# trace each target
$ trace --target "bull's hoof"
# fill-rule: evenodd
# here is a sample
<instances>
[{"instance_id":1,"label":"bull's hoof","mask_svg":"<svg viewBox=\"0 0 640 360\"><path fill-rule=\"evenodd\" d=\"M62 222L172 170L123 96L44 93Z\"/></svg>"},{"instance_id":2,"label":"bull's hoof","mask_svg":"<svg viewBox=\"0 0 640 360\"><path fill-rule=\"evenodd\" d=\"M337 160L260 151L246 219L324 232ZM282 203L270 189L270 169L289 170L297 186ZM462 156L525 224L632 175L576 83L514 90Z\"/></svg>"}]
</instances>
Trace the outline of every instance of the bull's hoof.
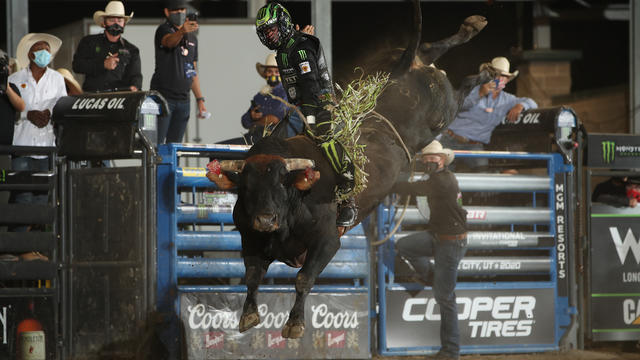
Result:
<instances>
[{"instance_id":1,"label":"bull's hoof","mask_svg":"<svg viewBox=\"0 0 640 360\"><path fill-rule=\"evenodd\" d=\"M259 314L256 312L252 312L254 313L243 314L241 317L239 325L239 329L240 333L242 333L259 324L260 320Z\"/></svg>"},{"instance_id":2,"label":"bull's hoof","mask_svg":"<svg viewBox=\"0 0 640 360\"><path fill-rule=\"evenodd\" d=\"M281 334L283 338L299 338L303 337L304 333L304 325L302 322L296 321L287 321L287 322L283 328Z\"/></svg>"},{"instance_id":3,"label":"bull's hoof","mask_svg":"<svg viewBox=\"0 0 640 360\"><path fill-rule=\"evenodd\" d=\"M474 15L466 18L463 23L460 27L460 33L463 37L463 41L467 41L476 35L487 25L487 19L483 16L478 15Z\"/></svg>"}]
</instances>

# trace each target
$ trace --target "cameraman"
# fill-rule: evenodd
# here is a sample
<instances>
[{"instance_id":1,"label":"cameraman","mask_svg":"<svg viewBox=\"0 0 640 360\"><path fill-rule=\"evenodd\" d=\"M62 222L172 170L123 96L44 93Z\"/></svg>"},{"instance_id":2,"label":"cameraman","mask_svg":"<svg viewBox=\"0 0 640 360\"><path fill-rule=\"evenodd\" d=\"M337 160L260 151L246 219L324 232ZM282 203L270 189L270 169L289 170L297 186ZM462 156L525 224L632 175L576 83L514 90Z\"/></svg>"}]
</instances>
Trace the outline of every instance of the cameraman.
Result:
<instances>
[{"instance_id":1,"label":"cameraman","mask_svg":"<svg viewBox=\"0 0 640 360\"><path fill-rule=\"evenodd\" d=\"M167 20L157 28L154 41L155 51L155 71L151 80L150 89L159 91L167 101L170 112L161 116L158 120L158 143L181 142L183 138L190 115L189 89L191 90L196 98L198 109L198 116L202 118L206 117L207 110L204 104L205 100L200 89L200 84L197 72L198 46L195 32L198 28L196 13L187 14L187 0L169 0L164 11Z\"/></svg>"},{"instance_id":2,"label":"cameraman","mask_svg":"<svg viewBox=\"0 0 640 360\"><path fill-rule=\"evenodd\" d=\"M8 56L4 51L0 49L0 145L12 145L15 124L18 114L25 110L25 103L21 97L18 87L14 84L8 82L8 77L10 73L9 66L9 60Z\"/></svg>"}]
</instances>

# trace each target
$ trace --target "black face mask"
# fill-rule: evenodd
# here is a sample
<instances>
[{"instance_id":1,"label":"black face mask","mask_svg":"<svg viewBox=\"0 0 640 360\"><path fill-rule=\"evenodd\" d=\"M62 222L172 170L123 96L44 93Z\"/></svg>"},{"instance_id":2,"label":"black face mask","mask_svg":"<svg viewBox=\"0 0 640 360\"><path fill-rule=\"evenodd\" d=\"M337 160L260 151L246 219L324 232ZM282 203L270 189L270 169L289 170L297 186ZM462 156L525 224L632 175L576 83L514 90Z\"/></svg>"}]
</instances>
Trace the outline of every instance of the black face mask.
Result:
<instances>
[{"instance_id":1,"label":"black face mask","mask_svg":"<svg viewBox=\"0 0 640 360\"><path fill-rule=\"evenodd\" d=\"M168 18L171 24L177 27L179 27L183 25L186 19L186 13L184 12L179 12L175 13L170 13Z\"/></svg>"},{"instance_id":2,"label":"black face mask","mask_svg":"<svg viewBox=\"0 0 640 360\"><path fill-rule=\"evenodd\" d=\"M435 173L438 169L438 163L434 162L427 162L425 165L425 171L427 174L431 174Z\"/></svg>"},{"instance_id":3,"label":"black face mask","mask_svg":"<svg viewBox=\"0 0 640 360\"><path fill-rule=\"evenodd\" d=\"M114 36L117 36L123 33L124 29L125 28L116 23L115 23L111 25L107 27L106 26L106 30L110 35Z\"/></svg>"},{"instance_id":4,"label":"black face mask","mask_svg":"<svg viewBox=\"0 0 640 360\"><path fill-rule=\"evenodd\" d=\"M267 76L266 80L269 86L274 87L278 85L281 81L281 79L279 75L273 75L268 77Z\"/></svg>"}]
</instances>

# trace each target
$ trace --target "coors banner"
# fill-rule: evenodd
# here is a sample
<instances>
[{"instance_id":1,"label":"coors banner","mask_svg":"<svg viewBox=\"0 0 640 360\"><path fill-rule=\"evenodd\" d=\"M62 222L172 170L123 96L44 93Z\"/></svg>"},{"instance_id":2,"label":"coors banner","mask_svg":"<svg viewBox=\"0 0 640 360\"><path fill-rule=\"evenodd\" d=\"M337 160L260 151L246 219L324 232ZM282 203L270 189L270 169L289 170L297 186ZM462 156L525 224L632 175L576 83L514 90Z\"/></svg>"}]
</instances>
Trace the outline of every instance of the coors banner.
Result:
<instances>
[{"instance_id":1,"label":"coors banner","mask_svg":"<svg viewBox=\"0 0 640 360\"><path fill-rule=\"evenodd\" d=\"M186 334L186 345L189 359L312 359L339 358L357 359L370 357L368 310L368 294L314 293L308 295L305 311L305 335L299 339L286 339L281 336L281 332L295 299L295 293L259 293L258 298L258 309L262 323L243 333L239 333L238 326L246 293L183 293L181 297L181 308L180 315Z\"/></svg>"}]
</instances>

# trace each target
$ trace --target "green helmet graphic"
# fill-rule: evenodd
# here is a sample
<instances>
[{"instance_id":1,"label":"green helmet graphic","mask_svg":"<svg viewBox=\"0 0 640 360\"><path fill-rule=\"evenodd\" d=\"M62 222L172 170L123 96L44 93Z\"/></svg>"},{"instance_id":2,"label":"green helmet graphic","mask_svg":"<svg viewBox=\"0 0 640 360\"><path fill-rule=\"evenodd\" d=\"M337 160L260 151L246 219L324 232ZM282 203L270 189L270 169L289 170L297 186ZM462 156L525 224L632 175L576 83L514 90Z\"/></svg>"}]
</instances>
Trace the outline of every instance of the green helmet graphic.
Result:
<instances>
[{"instance_id":1,"label":"green helmet graphic","mask_svg":"<svg viewBox=\"0 0 640 360\"><path fill-rule=\"evenodd\" d=\"M289 12L280 4L276 2L271 2L259 9L256 18L256 32L261 42L267 47L272 50L276 50L286 43L293 34L294 28Z\"/></svg>"}]
</instances>

